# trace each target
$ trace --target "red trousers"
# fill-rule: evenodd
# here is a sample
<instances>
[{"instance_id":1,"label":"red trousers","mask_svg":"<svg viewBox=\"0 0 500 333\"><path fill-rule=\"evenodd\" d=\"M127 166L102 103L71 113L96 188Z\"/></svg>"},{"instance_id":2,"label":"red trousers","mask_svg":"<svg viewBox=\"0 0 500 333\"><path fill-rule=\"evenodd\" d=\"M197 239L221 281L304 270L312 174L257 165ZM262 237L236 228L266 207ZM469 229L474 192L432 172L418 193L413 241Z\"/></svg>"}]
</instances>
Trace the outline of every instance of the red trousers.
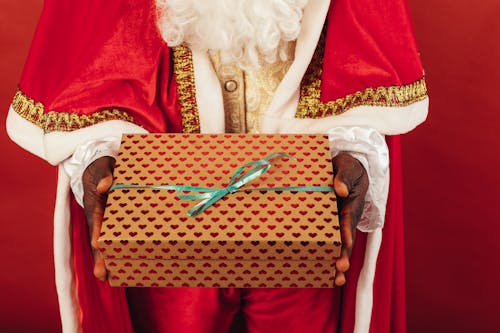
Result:
<instances>
[{"instance_id":1,"label":"red trousers","mask_svg":"<svg viewBox=\"0 0 500 333\"><path fill-rule=\"evenodd\" d=\"M206 288L190 289L185 288L175 289L153 288L128 288L126 292L135 332L162 333L229 333L234 318L238 313L242 315L247 333L323 333L336 331L339 314L340 294L340 289L215 289Z\"/></svg>"}]
</instances>

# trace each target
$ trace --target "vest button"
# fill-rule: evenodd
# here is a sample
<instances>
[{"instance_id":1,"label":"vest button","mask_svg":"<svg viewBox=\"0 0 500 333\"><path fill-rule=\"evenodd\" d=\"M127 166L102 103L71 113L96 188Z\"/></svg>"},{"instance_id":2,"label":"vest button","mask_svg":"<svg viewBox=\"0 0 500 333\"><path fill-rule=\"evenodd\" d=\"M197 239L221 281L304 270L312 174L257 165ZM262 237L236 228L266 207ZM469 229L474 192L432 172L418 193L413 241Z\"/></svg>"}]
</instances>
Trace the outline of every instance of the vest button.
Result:
<instances>
[{"instance_id":1,"label":"vest button","mask_svg":"<svg viewBox=\"0 0 500 333\"><path fill-rule=\"evenodd\" d=\"M224 83L224 89L228 92L233 92L237 89L238 85L236 81L234 80L229 80Z\"/></svg>"}]
</instances>

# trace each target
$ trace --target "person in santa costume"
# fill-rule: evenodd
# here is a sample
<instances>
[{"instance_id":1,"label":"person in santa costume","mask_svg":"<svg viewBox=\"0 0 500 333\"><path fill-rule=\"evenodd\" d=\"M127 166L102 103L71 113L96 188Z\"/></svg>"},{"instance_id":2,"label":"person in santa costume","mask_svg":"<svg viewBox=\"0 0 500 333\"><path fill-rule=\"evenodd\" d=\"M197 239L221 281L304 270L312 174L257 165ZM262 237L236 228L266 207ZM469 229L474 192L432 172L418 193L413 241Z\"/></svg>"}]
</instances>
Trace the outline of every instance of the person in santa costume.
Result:
<instances>
[{"instance_id":1,"label":"person in santa costume","mask_svg":"<svg viewBox=\"0 0 500 333\"><path fill-rule=\"evenodd\" d=\"M54 229L54 249L56 276L63 332L105 333L138 332L228 332L236 315L245 322L232 331L259 332L405 332L405 305L400 147L398 135L410 131L426 119L428 100L424 77L405 0L183 0L60 1L46 0L19 86L8 114L7 127L10 137L22 147L59 167ZM337 264L336 288L328 289L239 289L111 288L107 283L105 266L96 245L106 192L111 184L111 173L122 133L144 133L149 132L219 133L228 132L271 133L329 133L335 165L335 189L342 202L341 213L343 253Z\"/></svg>"}]
</instances>

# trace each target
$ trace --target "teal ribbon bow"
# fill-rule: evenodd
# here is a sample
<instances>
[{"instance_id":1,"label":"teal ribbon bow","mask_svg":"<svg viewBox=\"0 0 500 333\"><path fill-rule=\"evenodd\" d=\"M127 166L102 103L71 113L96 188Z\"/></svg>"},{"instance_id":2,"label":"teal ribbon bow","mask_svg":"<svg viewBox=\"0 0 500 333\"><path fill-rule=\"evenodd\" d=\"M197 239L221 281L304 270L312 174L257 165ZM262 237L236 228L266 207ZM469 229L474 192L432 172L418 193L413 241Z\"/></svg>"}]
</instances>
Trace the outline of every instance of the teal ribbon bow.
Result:
<instances>
[{"instance_id":1,"label":"teal ribbon bow","mask_svg":"<svg viewBox=\"0 0 500 333\"><path fill-rule=\"evenodd\" d=\"M228 194L249 189L240 189L241 187L264 174L271 168L273 159L285 157L294 158L283 152L277 152L269 155L263 159L249 162L238 168L230 179L228 185L224 188L217 188L190 186L174 185L144 185L122 184L115 184L111 186L110 190L116 189L133 188L147 188L169 190L177 190L179 199L186 200L202 200L188 211L188 215L193 217L198 215ZM269 190L276 191L300 191L333 192L333 188L324 186L293 186L289 187L271 187L251 188L248 190L256 190L265 191ZM201 192L198 194L183 194L180 192ZM247 167L253 167L250 171L244 172Z\"/></svg>"}]
</instances>

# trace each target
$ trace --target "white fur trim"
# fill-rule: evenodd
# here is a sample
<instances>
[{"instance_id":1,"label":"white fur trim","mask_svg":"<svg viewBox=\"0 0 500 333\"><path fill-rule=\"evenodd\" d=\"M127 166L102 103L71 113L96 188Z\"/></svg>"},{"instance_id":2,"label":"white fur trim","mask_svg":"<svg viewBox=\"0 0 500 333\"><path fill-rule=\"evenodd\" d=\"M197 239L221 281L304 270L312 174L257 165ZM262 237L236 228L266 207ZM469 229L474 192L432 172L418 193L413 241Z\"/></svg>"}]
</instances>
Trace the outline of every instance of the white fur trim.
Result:
<instances>
[{"instance_id":1,"label":"white fur trim","mask_svg":"<svg viewBox=\"0 0 500 333\"><path fill-rule=\"evenodd\" d=\"M43 130L17 114L11 106L7 118L7 130L10 138L19 145L30 152L46 160L53 165L57 165L72 155L76 147L90 140L113 136L120 137L124 133L149 133L143 128L130 122L119 120L112 120L76 130L67 132L58 131L44 134Z\"/></svg>"},{"instance_id":2,"label":"white fur trim","mask_svg":"<svg viewBox=\"0 0 500 333\"><path fill-rule=\"evenodd\" d=\"M44 135L44 145L46 153L46 158L48 162L55 165L60 163L72 155L76 148L78 146L90 140L113 136L120 137L124 133L148 133L145 129L132 123L120 120L112 120L69 132L51 132Z\"/></svg>"},{"instance_id":3,"label":"white fur trim","mask_svg":"<svg viewBox=\"0 0 500 333\"><path fill-rule=\"evenodd\" d=\"M310 63L317 46L329 8L330 0L310 0L304 10L300 33L297 39L296 44L294 59L290 67L277 88L267 110L263 116L261 129L263 133L275 133L280 131L275 122L267 122L267 118L288 118L284 115L291 114L293 119L296 112L300 95L300 87L302 79Z\"/></svg>"},{"instance_id":4,"label":"white fur trim","mask_svg":"<svg viewBox=\"0 0 500 333\"><path fill-rule=\"evenodd\" d=\"M200 51L192 51L193 66L196 85L196 99L200 123L200 131L203 133L223 133L225 130L224 111L221 87L217 76L207 53Z\"/></svg>"},{"instance_id":5,"label":"white fur trim","mask_svg":"<svg viewBox=\"0 0 500 333\"><path fill-rule=\"evenodd\" d=\"M369 333L373 306L373 287L377 261L378 255L382 240L382 229L378 229L368 234L363 265L359 276L356 293L355 325L354 329L354 333Z\"/></svg>"},{"instance_id":6,"label":"white fur trim","mask_svg":"<svg viewBox=\"0 0 500 333\"><path fill-rule=\"evenodd\" d=\"M277 117L266 114L263 119L262 123L266 125L265 130L281 133L327 133L329 129L339 126L356 126L373 128L383 135L395 135L409 132L425 120L427 116L429 99L425 98L424 100L402 107L359 106L351 109L342 114L318 119L304 119L294 118L295 110L292 112L289 111L281 117Z\"/></svg>"},{"instance_id":7,"label":"white fur trim","mask_svg":"<svg viewBox=\"0 0 500 333\"><path fill-rule=\"evenodd\" d=\"M43 130L22 117L15 111L11 105L9 109L6 121L6 129L10 139L31 153L45 160L45 154L43 144Z\"/></svg>"},{"instance_id":8,"label":"white fur trim","mask_svg":"<svg viewBox=\"0 0 500 333\"><path fill-rule=\"evenodd\" d=\"M80 322L80 309L77 297L76 291L71 241L70 212L70 194L69 179L62 167L59 167L58 174L58 180L54 218L54 257L56 280L56 285L63 333L77 333L81 331Z\"/></svg>"}]
</instances>

